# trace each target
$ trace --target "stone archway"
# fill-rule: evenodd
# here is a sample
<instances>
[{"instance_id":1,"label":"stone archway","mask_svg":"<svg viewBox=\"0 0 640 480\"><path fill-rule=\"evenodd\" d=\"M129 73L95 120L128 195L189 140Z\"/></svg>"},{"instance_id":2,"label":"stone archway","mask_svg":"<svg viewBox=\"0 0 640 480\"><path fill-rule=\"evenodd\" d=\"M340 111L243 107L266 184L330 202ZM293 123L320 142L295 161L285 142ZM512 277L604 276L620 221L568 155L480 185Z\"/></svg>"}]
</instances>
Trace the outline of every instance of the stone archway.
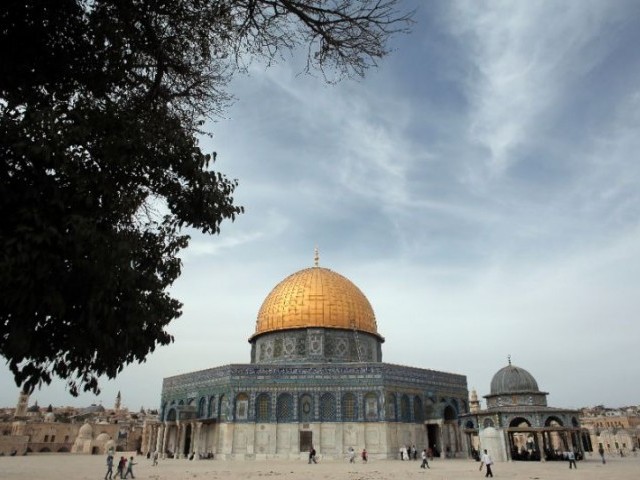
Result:
<instances>
[{"instance_id":1,"label":"stone archway","mask_svg":"<svg viewBox=\"0 0 640 480\"><path fill-rule=\"evenodd\" d=\"M443 431L442 429L443 452L445 457L449 458L457 456L457 454L462 452L462 444L460 432L458 424L458 415L455 407L447 403L443 410Z\"/></svg>"},{"instance_id":2,"label":"stone archway","mask_svg":"<svg viewBox=\"0 0 640 480\"><path fill-rule=\"evenodd\" d=\"M508 445L510 459L516 461L538 461L541 459L540 450L536 433L536 429L532 427L531 420L523 416L513 417L509 423L507 433L509 445Z\"/></svg>"}]
</instances>

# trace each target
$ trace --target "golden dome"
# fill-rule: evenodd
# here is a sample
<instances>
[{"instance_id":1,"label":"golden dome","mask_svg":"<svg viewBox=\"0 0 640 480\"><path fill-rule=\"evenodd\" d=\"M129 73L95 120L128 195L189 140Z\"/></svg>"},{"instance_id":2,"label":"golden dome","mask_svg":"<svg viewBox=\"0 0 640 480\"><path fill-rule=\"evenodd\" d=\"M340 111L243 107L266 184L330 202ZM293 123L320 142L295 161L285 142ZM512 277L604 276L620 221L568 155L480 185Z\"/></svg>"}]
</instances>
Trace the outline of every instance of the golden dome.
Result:
<instances>
[{"instance_id":1,"label":"golden dome","mask_svg":"<svg viewBox=\"0 0 640 480\"><path fill-rule=\"evenodd\" d=\"M365 295L349 280L343 276L328 269L316 266L296 272L279 283L267 296L259 311L256 324L256 330L250 341L257 336L269 332L300 328L311 328L315 327L356 330L373 334L382 339L378 333L374 312Z\"/></svg>"}]
</instances>

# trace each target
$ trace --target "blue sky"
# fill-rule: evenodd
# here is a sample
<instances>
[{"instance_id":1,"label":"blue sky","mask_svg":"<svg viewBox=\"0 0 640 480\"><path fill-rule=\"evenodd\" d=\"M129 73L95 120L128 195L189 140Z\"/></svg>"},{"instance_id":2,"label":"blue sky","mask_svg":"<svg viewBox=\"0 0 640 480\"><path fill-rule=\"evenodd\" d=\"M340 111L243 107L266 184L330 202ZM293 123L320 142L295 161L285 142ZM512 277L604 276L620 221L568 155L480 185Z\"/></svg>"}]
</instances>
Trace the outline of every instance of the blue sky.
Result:
<instances>
[{"instance_id":1,"label":"blue sky","mask_svg":"<svg viewBox=\"0 0 640 480\"><path fill-rule=\"evenodd\" d=\"M385 362L466 374L469 387L487 395L493 374L511 360L532 373L553 406L574 407L601 404L616 406L640 403L638 348L640 299L640 134L640 2L595 0L516 2L404 2L417 9L412 33L392 39L393 52L363 80L327 85L320 79L299 74L305 65L297 54L269 69L254 63L246 76L237 76L230 89L237 102L210 127L215 137L203 140L205 149L218 151L217 169L240 181L236 198L247 210L235 223L224 224L220 237L195 235L184 257L183 274L172 290L184 303L184 315L170 326L176 342L153 353L145 364L129 366L117 380L103 383L102 396L70 397L59 382L31 396L41 404L112 404L119 389L128 408L157 407L163 377L225 364L249 362L248 337L253 333L258 309L270 290L287 275L313 264L313 248L320 247L320 264L347 276L367 295L376 313ZM15 405L18 389L1 388L0 405ZM1 385L12 385L7 369L0 368Z\"/></svg>"}]
</instances>

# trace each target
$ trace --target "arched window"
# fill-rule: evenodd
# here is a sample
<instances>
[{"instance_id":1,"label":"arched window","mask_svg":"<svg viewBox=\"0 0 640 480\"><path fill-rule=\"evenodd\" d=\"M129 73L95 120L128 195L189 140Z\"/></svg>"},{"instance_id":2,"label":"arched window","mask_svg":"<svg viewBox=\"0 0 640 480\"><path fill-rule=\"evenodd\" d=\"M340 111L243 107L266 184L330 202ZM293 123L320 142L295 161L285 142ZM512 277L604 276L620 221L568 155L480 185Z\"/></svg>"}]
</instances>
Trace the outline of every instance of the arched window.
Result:
<instances>
[{"instance_id":1,"label":"arched window","mask_svg":"<svg viewBox=\"0 0 640 480\"><path fill-rule=\"evenodd\" d=\"M391 421L397 421L396 404L396 396L392 393L387 393L385 400L385 414L386 420Z\"/></svg>"},{"instance_id":2,"label":"arched window","mask_svg":"<svg viewBox=\"0 0 640 480\"><path fill-rule=\"evenodd\" d=\"M494 427L494 423L492 419L488 418L485 418L483 421L483 428L487 428Z\"/></svg>"},{"instance_id":3,"label":"arched window","mask_svg":"<svg viewBox=\"0 0 640 480\"><path fill-rule=\"evenodd\" d=\"M344 421L353 421L357 420L356 396L352 393L346 393L342 399L342 417Z\"/></svg>"},{"instance_id":4,"label":"arched window","mask_svg":"<svg viewBox=\"0 0 640 480\"><path fill-rule=\"evenodd\" d=\"M269 422L271 414L270 398L268 394L262 393L257 397L256 402L256 422Z\"/></svg>"},{"instance_id":5,"label":"arched window","mask_svg":"<svg viewBox=\"0 0 640 480\"><path fill-rule=\"evenodd\" d=\"M320 416L321 421L336 421L336 404L335 397L329 393L324 393L320 399Z\"/></svg>"},{"instance_id":6,"label":"arched window","mask_svg":"<svg viewBox=\"0 0 640 480\"><path fill-rule=\"evenodd\" d=\"M365 417L367 421L374 421L378 420L378 397L376 393L370 392L365 395L364 399Z\"/></svg>"},{"instance_id":7,"label":"arched window","mask_svg":"<svg viewBox=\"0 0 640 480\"><path fill-rule=\"evenodd\" d=\"M309 422L313 421L313 400L311 396L307 394L303 394L299 399L298 410L298 418L300 422Z\"/></svg>"},{"instance_id":8,"label":"arched window","mask_svg":"<svg viewBox=\"0 0 640 480\"><path fill-rule=\"evenodd\" d=\"M424 421L424 413L422 401L420 397L415 395L414 400L413 406L414 416L414 421L416 422L420 422Z\"/></svg>"},{"instance_id":9,"label":"arched window","mask_svg":"<svg viewBox=\"0 0 640 480\"><path fill-rule=\"evenodd\" d=\"M555 416L549 416L545 421L545 426L563 426L563 423L561 419Z\"/></svg>"},{"instance_id":10,"label":"arched window","mask_svg":"<svg viewBox=\"0 0 640 480\"><path fill-rule=\"evenodd\" d=\"M509 422L509 427L513 428L522 427L531 427L531 423L526 419L522 417L517 417L513 419L512 419L510 423Z\"/></svg>"},{"instance_id":11,"label":"arched window","mask_svg":"<svg viewBox=\"0 0 640 480\"><path fill-rule=\"evenodd\" d=\"M248 409L249 399L247 393L240 393L236 396L235 415L236 420L247 420L248 416Z\"/></svg>"},{"instance_id":12,"label":"arched window","mask_svg":"<svg viewBox=\"0 0 640 480\"><path fill-rule=\"evenodd\" d=\"M411 417L409 397L405 394L406 395L402 395L400 405L400 413L401 421L404 422L409 422L411 421Z\"/></svg>"},{"instance_id":13,"label":"arched window","mask_svg":"<svg viewBox=\"0 0 640 480\"><path fill-rule=\"evenodd\" d=\"M167 415L167 421L176 421L176 412L175 408L170 408Z\"/></svg>"},{"instance_id":14,"label":"arched window","mask_svg":"<svg viewBox=\"0 0 640 480\"><path fill-rule=\"evenodd\" d=\"M198 408L198 418L202 418L206 417L206 408L207 404L206 399L205 397L201 397L199 401Z\"/></svg>"},{"instance_id":15,"label":"arched window","mask_svg":"<svg viewBox=\"0 0 640 480\"><path fill-rule=\"evenodd\" d=\"M218 415L220 420L222 421L226 421L229 413L228 409L229 407L229 403L227 395L224 395L224 394L220 396L219 403L219 410L218 408L219 415Z\"/></svg>"},{"instance_id":16,"label":"arched window","mask_svg":"<svg viewBox=\"0 0 640 480\"><path fill-rule=\"evenodd\" d=\"M458 417L455 410L451 405L447 405L444 409L444 420L454 420Z\"/></svg>"},{"instance_id":17,"label":"arched window","mask_svg":"<svg viewBox=\"0 0 640 480\"><path fill-rule=\"evenodd\" d=\"M293 398L291 394L288 393L284 393L279 396L277 400L276 411L276 420L279 422L291 422L293 419Z\"/></svg>"}]
</instances>

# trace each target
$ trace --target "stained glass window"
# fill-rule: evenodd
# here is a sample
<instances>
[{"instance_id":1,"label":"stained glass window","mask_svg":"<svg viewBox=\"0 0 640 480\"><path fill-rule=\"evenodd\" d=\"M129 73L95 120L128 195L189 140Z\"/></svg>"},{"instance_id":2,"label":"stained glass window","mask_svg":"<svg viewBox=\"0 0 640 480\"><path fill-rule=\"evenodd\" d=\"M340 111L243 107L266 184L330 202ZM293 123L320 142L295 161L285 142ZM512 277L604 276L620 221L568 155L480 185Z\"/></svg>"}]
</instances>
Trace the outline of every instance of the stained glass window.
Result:
<instances>
[{"instance_id":1,"label":"stained glass window","mask_svg":"<svg viewBox=\"0 0 640 480\"><path fill-rule=\"evenodd\" d=\"M293 398L291 394L285 393L279 396L277 400L276 413L276 417L278 422L288 422L292 421L293 417Z\"/></svg>"},{"instance_id":2,"label":"stained glass window","mask_svg":"<svg viewBox=\"0 0 640 480\"><path fill-rule=\"evenodd\" d=\"M329 393L324 393L320 399L320 413L321 421L336 421L336 404L335 397Z\"/></svg>"}]
</instances>

